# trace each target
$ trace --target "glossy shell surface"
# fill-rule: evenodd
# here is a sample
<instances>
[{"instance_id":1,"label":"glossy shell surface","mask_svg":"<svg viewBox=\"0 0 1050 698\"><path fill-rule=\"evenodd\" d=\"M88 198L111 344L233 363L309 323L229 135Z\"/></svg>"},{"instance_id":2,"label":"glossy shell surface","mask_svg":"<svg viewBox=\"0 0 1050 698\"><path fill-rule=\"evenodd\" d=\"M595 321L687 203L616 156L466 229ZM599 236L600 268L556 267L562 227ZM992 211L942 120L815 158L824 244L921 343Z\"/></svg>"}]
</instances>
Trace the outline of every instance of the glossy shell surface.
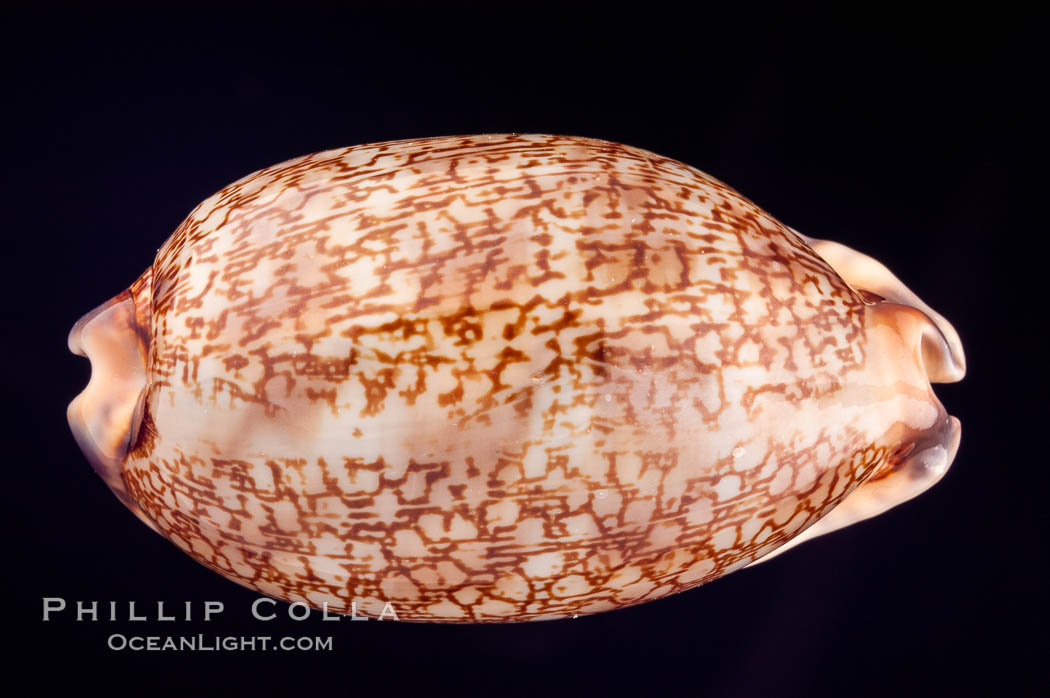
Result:
<instances>
[{"instance_id":1,"label":"glossy shell surface","mask_svg":"<svg viewBox=\"0 0 1050 698\"><path fill-rule=\"evenodd\" d=\"M882 271L862 289L850 280L851 262L877 263L847 249L834 269L818 252L821 243L803 238L719 181L676 161L620 144L574 137L498 135L391 142L329 151L285 162L244 177L199 205L161 248L154 263L130 289L77 324L70 345L93 360L92 382L69 410L78 441L118 496L149 525L206 566L265 595L376 616L390 602L401 620L476 622L555 618L602 611L666 596L720 577L776 550L822 519L827 530L876 513L924 488L945 472L960 432L930 391L930 379L954 380L962 376L962 355L951 327Z\"/></svg>"}]
</instances>

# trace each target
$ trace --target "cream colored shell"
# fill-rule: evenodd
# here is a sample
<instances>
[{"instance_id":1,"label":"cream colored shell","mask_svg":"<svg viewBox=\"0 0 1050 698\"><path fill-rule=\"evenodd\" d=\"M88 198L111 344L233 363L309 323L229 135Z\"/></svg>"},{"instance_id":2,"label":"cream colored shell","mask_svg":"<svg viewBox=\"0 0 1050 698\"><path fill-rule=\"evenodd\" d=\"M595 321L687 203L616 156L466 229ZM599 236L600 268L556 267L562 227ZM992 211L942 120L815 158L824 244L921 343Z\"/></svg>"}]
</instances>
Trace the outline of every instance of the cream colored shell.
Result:
<instances>
[{"instance_id":1,"label":"cream colored shell","mask_svg":"<svg viewBox=\"0 0 1050 698\"><path fill-rule=\"evenodd\" d=\"M953 330L876 262L838 245L803 238L715 179L675 161L619 144L567 136L495 135L381 143L313 154L253 173L200 204L164 245L151 268L128 290L78 323L69 343L93 360L93 381L70 407L70 421L81 445L110 486L144 521L192 556L230 579L281 599L376 614L389 602L402 620L489 621L553 618L600 611L666 596L726 574L802 538L867 517L919 492L943 474L958 445L958 422L946 415L928 381L962 378L962 352Z\"/></svg>"}]
</instances>

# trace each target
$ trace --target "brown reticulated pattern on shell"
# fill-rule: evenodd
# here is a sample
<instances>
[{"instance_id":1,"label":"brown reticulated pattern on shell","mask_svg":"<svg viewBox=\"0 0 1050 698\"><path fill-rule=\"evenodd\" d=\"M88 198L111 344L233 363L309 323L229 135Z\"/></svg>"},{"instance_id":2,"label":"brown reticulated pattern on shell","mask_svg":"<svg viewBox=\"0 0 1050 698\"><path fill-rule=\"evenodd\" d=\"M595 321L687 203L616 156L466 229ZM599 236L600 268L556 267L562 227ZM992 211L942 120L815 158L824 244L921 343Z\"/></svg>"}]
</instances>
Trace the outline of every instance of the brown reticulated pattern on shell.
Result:
<instances>
[{"instance_id":1,"label":"brown reticulated pattern on shell","mask_svg":"<svg viewBox=\"0 0 1050 698\"><path fill-rule=\"evenodd\" d=\"M161 249L152 268L148 385L142 426L124 466L124 481L145 516L164 535L210 568L263 593L338 611L376 614L390 601L402 620L488 621L551 618L601 611L665 596L720 577L776 548L822 516L891 455L893 421L835 399L866 365L865 301L793 232L722 183L681 163L623 145L574 137L501 135L391 142L319 153L266 168L227 187L197 207Z\"/></svg>"}]
</instances>

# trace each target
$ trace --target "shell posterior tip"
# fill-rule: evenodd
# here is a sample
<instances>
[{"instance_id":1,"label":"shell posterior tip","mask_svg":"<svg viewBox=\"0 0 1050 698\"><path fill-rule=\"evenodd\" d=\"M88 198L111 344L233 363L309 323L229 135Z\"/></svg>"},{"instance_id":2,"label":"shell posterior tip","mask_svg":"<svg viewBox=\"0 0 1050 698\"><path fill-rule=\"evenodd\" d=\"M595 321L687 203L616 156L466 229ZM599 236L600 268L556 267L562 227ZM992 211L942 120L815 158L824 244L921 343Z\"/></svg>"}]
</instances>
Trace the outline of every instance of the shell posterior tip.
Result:
<instances>
[{"instance_id":1,"label":"shell posterior tip","mask_svg":"<svg viewBox=\"0 0 1050 698\"><path fill-rule=\"evenodd\" d=\"M91 376L85 389L72 400L67 409L67 418L76 441L96 471L125 504L132 506L122 475L124 458L134 443L142 417L147 383L146 368L147 349L143 340L144 334L136 316L134 299L130 291L125 291L87 314L75 323L68 338L68 346L74 354L87 357L91 364Z\"/></svg>"}]
</instances>

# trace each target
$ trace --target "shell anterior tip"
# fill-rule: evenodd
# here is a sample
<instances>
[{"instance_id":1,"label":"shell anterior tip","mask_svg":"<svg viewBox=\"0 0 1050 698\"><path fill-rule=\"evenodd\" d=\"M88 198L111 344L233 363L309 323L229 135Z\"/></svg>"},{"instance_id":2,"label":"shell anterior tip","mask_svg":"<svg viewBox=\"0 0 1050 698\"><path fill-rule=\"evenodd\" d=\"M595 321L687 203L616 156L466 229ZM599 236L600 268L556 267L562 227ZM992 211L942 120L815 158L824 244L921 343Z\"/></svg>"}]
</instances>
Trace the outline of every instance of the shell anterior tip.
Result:
<instances>
[{"instance_id":1,"label":"shell anterior tip","mask_svg":"<svg viewBox=\"0 0 1050 698\"><path fill-rule=\"evenodd\" d=\"M876 294L882 300L873 304L882 311L901 308L911 312L918 321L911 324L920 328L923 367L931 383L952 383L962 380L966 372L966 361L960 338L954 327L943 317L924 302L895 276L885 265L866 255L836 242L811 238L791 229L833 268L848 285L861 292Z\"/></svg>"}]
</instances>

